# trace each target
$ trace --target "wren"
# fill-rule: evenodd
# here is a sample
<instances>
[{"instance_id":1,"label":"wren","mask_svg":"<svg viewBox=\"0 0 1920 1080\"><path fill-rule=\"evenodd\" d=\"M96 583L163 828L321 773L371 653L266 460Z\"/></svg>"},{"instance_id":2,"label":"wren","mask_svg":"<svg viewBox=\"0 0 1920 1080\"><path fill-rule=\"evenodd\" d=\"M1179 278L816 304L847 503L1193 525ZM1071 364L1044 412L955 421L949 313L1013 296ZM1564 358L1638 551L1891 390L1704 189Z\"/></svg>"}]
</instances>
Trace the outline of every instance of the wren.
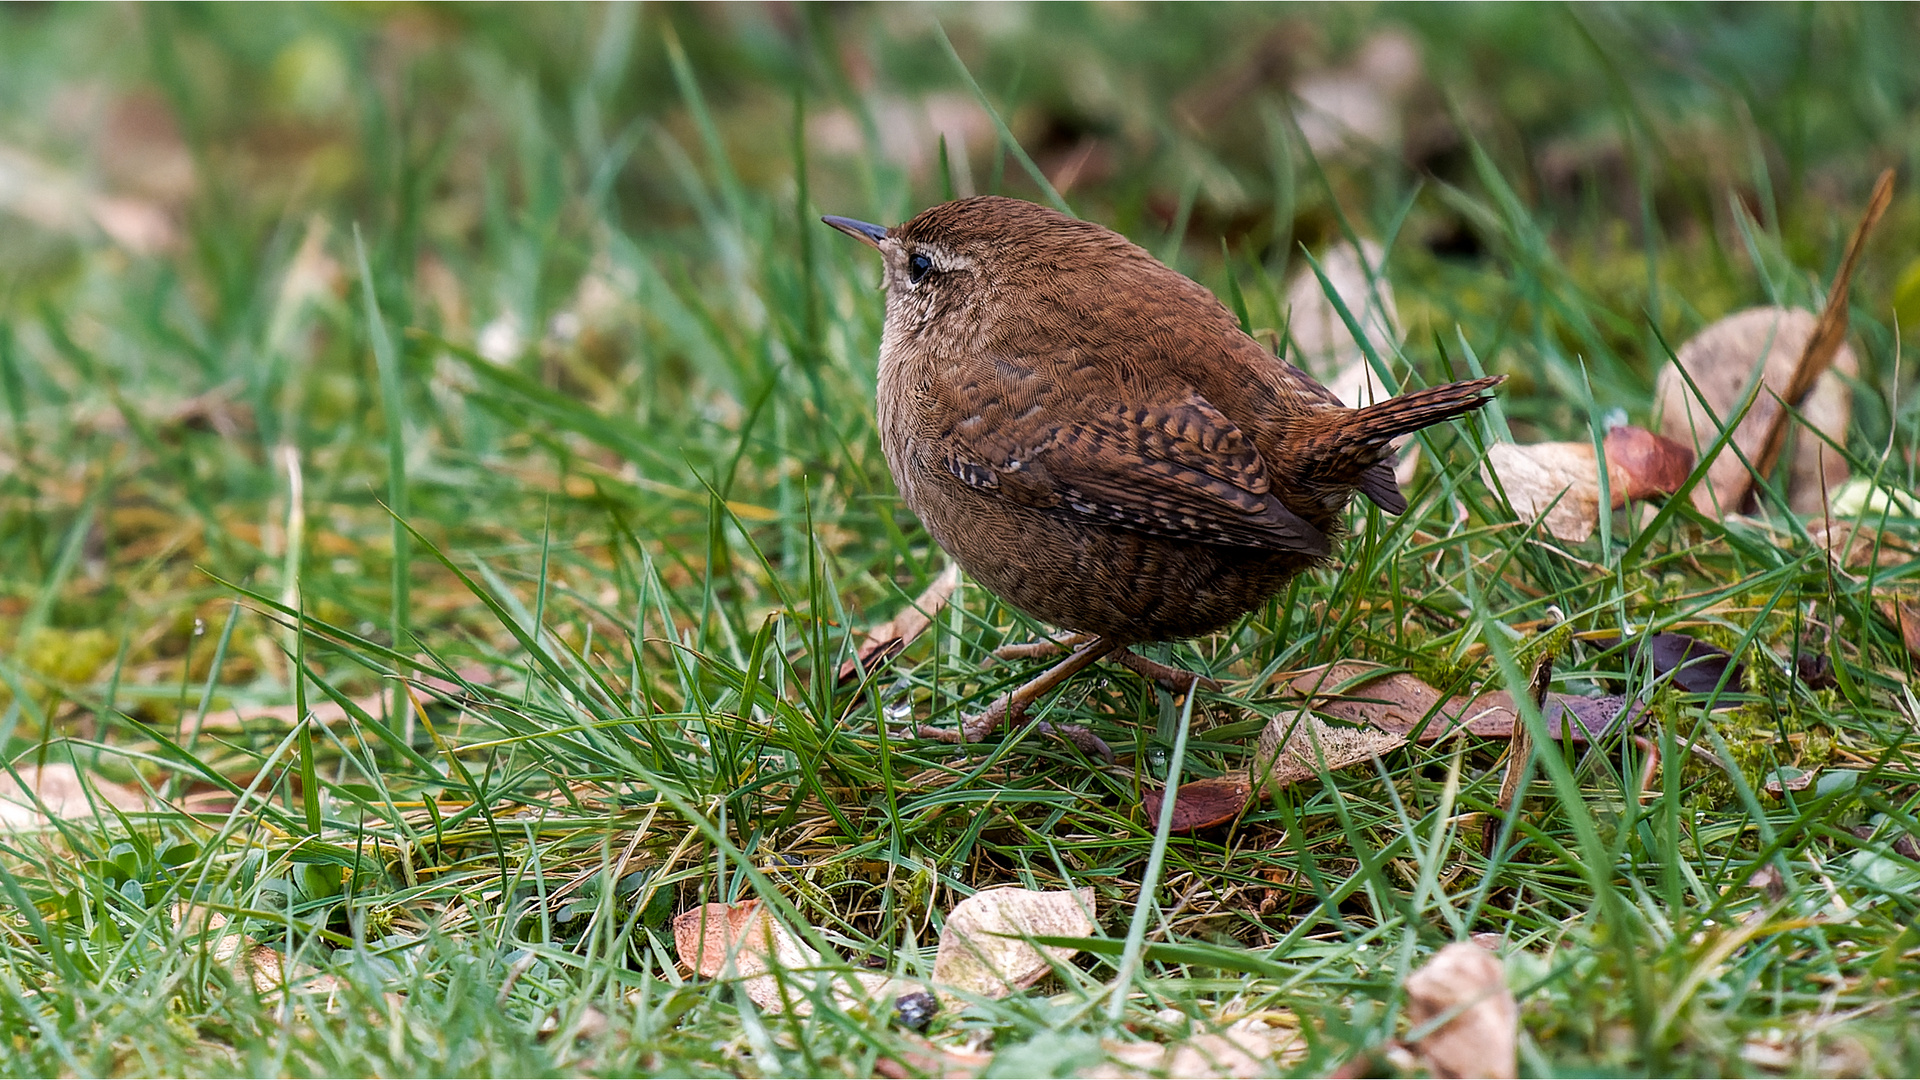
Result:
<instances>
[{"instance_id":1,"label":"wren","mask_svg":"<svg viewBox=\"0 0 1920 1080\"><path fill-rule=\"evenodd\" d=\"M878 372L878 421L886 458L904 500L934 538L974 579L1012 606L1039 620L1092 636L1055 668L964 724L957 738L972 742L1095 659L1137 643L1197 637L1219 629L1262 604L1296 574L1328 559L1356 491L1390 514L1407 509L1392 470L1393 439L1482 407L1499 376L1417 390L1364 408L1349 408L1313 378L1262 346L1209 291L1111 230L1026 201L987 195L937 205L893 229L830 215L824 222L874 247L883 256L886 309Z\"/></svg>"}]
</instances>

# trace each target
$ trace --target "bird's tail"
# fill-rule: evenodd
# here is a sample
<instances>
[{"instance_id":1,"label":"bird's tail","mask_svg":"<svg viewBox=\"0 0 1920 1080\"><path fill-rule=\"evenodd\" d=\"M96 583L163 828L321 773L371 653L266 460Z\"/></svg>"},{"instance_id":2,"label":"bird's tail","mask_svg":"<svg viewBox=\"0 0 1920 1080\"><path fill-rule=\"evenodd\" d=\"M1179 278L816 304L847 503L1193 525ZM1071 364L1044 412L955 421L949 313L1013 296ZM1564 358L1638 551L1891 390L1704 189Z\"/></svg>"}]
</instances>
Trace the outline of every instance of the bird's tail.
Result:
<instances>
[{"instance_id":1,"label":"bird's tail","mask_svg":"<svg viewBox=\"0 0 1920 1080\"><path fill-rule=\"evenodd\" d=\"M1506 376L1498 375L1457 382L1410 392L1353 411L1341 426L1336 444L1359 459L1373 454L1373 460L1381 460L1390 441L1429 426L1479 409L1491 400L1490 390L1504 381Z\"/></svg>"},{"instance_id":2,"label":"bird's tail","mask_svg":"<svg viewBox=\"0 0 1920 1080\"><path fill-rule=\"evenodd\" d=\"M1505 380L1504 375L1478 378L1410 392L1370 406L1344 412L1326 434L1316 458L1327 482L1356 488L1389 513L1403 513L1407 505L1395 482L1390 459L1394 440L1434 424L1475 411L1491 400L1490 390Z\"/></svg>"}]
</instances>

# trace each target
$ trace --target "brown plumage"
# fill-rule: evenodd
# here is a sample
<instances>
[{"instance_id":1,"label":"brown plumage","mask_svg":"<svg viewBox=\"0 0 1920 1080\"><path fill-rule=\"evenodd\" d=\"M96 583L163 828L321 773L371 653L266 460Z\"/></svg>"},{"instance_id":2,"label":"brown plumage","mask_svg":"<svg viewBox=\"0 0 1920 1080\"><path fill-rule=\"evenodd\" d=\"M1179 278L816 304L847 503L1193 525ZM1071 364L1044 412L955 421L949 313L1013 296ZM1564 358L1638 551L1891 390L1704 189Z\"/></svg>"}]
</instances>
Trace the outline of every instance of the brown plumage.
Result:
<instances>
[{"instance_id":1,"label":"brown plumage","mask_svg":"<svg viewBox=\"0 0 1920 1080\"><path fill-rule=\"evenodd\" d=\"M831 216L826 222L876 247L885 260L886 315L879 361L879 422L888 463L908 506L967 572L1009 604L1045 622L1099 636L1080 667L1117 646L1210 633L1258 606L1289 578L1329 556L1350 498L1358 491L1392 514L1406 509L1391 469L1391 440L1482 406L1497 376L1417 391L1359 410L1346 408L1323 386L1252 339L1211 293L1111 230L1018 199L980 197L938 205L891 229Z\"/></svg>"}]
</instances>

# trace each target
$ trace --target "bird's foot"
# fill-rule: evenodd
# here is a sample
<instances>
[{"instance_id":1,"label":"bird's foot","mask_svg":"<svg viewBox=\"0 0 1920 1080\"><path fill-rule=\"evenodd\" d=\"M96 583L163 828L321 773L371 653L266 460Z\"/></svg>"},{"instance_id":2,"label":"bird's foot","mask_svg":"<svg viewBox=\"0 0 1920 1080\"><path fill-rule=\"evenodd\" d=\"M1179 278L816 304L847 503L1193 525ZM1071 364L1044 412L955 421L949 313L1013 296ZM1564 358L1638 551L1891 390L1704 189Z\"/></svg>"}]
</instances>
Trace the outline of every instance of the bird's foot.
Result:
<instances>
[{"instance_id":1,"label":"bird's foot","mask_svg":"<svg viewBox=\"0 0 1920 1080\"><path fill-rule=\"evenodd\" d=\"M1152 660L1124 647L1110 654L1110 658L1177 695L1188 693L1197 688L1217 692L1223 689L1223 683L1209 677ZM994 650L994 655L1001 660L1042 659L1054 656L1092 640L1094 635L1077 634L1068 637L1064 643L1044 641L1006 645Z\"/></svg>"},{"instance_id":2,"label":"bird's foot","mask_svg":"<svg viewBox=\"0 0 1920 1080\"><path fill-rule=\"evenodd\" d=\"M1006 723L1023 721L1032 703L1099 659L1114 651L1114 646L1099 636L1083 635L1073 639L1074 651L1061 661L980 712L966 716L957 730L921 725L917 730L921 737L958 744L980 741ZM1110 747L1086 729L1078 726L1042 723L1041 731L1062 737L1087 753L1113 764L1115 757Z\"/></svg>"}]
</instances>

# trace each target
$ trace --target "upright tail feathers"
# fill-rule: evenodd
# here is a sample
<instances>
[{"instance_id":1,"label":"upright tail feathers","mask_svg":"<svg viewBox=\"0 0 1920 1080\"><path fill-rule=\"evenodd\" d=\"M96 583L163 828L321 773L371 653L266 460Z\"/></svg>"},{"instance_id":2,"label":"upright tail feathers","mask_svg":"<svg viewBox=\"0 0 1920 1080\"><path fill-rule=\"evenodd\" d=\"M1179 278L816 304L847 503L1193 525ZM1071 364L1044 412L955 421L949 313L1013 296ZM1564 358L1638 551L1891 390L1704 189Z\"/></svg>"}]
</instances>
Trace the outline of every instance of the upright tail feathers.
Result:
<instances>
[{"instance_id":1,"label":"upright tail feathers","mask_svg":"<svg viewBox=\"0 0 1920 1080\"><path fill-rule=\"evenodd\" d=\"M1325 459L1335 473L1344 473L1359 491L1388 513L1399 514L1408 506L1395 481L1391 459L1391 442L1426 427L1477 410L1491 400L1489 391L1505 380L1505 376L1490 376L1414 391L1348 413L1333 434L1333 446Z\"/></svg>"}]
</instances>

